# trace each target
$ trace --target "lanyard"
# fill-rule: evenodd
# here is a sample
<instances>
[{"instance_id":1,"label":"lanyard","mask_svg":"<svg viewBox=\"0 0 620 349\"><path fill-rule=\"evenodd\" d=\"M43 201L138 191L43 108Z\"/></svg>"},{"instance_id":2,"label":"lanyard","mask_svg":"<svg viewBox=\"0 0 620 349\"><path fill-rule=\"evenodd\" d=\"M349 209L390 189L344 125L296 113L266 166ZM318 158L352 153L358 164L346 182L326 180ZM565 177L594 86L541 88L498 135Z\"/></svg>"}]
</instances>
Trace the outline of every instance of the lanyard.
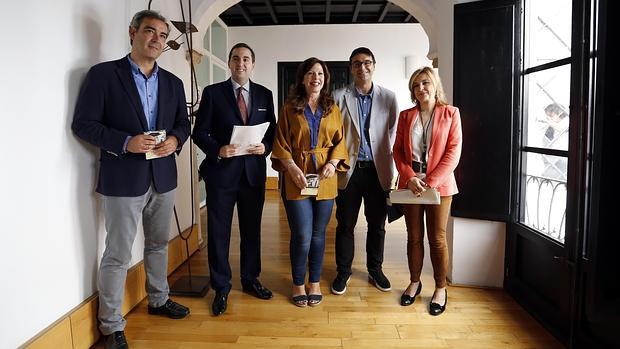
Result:
<instances>
[{"instance_id":1,"label":"lanyard","mask_svg":"<svg viewBox=\"0 0 620 349\"><path fill-rule=\"evenodd\" d=\"M422 124L422 138L423 142L422 153L422 168L426 168L427 160L427 155L428 143L427 138L429 125L432 123L434 115L435 108L433 108L429 119L426 125L427 126L424 126L421 115L421 110L420 113L420 120Z\"/></svg>"}]
</instances>

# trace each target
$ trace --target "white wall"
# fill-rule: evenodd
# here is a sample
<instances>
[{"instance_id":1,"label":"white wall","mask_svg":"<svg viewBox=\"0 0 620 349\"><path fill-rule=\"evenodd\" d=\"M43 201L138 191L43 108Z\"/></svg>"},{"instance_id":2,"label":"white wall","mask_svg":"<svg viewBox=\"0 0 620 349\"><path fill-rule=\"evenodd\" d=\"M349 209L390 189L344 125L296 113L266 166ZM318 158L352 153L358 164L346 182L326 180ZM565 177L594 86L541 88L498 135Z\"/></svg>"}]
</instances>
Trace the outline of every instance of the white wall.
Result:
<instances>
[{"instance_id":1,"label":"white wall","mask_svg":"<svg viewBox=\"0 0 620 349\"><path fill-rule=\"evenodd\" d=\"M134 7L127 1L70 0L53 1L21 0L17 1L3 1L0 20L8 30L3 41L0 69L0 107L4 134L1 142L3 150L0 181L4 186L0 200L1 227L3 241L0 245L0 298L3 302L0 324L0 347L14 349L71 310L96 291L96 275L98 260L103 248L104 230L99 197L94 192L98 162L98 150L75 138L70 128L77 92L88 67L98 62L122 57L130 49L126 30L133 11L146 5L145 1L136 2ZM180 204L182 227L189 227L189 198L178 198L188 204ZM135 243L133 264L142 259L143 238L139 237ZM188 179L179 189L180 197L189 185ZM188 170L181 169L180 180L189 177ZM171 56L161 62L166 69Z\"/></svg>"},{"instance_id":2,"label":"white wall","mask_svg":"<svg viewBox=\"0 0 620 349\"><path fill-rule=\"evenodd\" d=\"M408 77L405 72L405 57L412 55L423 57L427 55L429 47L428 38L419 24L379 24L369 25L359 24L357 25L312 25L290 26L234 27L229 27L229 47L238 42L245 42L252 47L256 55L256 64L252 80L265 86L273 91L275 100L277 97L277 62L282 61L301 61L314 56L326 61L347 61L352 50L360 46L366 46L372 50L377 62L373 80L378 84L396 92L400 110L410 107L411 103L408 90ZM269 168L267 176L277 176L276 172Z\"/></svg>"}]
</instances>

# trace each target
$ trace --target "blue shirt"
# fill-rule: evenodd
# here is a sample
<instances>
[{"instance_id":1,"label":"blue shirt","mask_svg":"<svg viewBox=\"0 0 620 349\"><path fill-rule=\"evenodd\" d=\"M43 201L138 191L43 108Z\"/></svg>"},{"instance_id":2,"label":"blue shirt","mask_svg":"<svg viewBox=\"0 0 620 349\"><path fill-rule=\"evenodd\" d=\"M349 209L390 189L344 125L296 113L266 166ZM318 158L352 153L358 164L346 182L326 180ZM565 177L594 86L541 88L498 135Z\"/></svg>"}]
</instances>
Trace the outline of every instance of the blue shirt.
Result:
<instances>
[{"instance_id":1,"label":"blue shirt","mask_svg":"<svg viewBox=\"0 0 620 349\"><path fill-rule=\"evenodd\" d=\"M317 108L316 113L313 114L311 109L308 104L304 109L304 115L308 123L309 129L310 131L311 149L315 149L317 145L320 125L320 122L323 115L323 110L319 105ZM315 171L318 171L316 158L313 152L312 157L315 169Z\"/></svg>"},{"instance_id":2,"label":"blue shirt","mask_svg":"<svg viewBox=\"0 0 620 349\"><path fill-rule=\"evenodd\" d=\"M369 132L370 116L374 91L372 88L368 95L362 95L356 87L356 91L359 119L359 124L361 128L360 138L360 147L358 155L358 161L373 161L373 158L371 149Z\"/></svg>"},{"instance_id":3,"label":"blue shirt","mask_svg":"<svg viewBox=\"0 0 620 349\"><path fill-rule=\"evenodd\" d=\"M156 62L149 78L141 72L138 65L127 55L128 59L130 63L132 75L136 85L139 94L145 117L146 117L149 131L156 130L157 125L158 105L158 73L159 69Z\"/></svg>"}]
</instances>

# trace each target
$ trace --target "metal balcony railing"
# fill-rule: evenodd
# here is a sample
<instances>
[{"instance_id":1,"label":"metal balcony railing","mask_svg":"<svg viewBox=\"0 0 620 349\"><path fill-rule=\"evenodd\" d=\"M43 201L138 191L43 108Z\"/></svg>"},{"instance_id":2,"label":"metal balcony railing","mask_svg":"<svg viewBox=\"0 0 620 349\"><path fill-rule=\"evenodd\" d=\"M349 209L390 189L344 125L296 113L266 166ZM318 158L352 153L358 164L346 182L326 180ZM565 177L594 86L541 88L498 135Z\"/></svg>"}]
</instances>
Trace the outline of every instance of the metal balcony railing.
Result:
<instances>
[{"instance_id":1,"label":"metal balcony railing","mask_svg":"<svg viewBox=\"0 0 620 349\"><path fill-rule=\"evenodd\" d=\"M541 176L526 175L526 183L525 211L523 223L545 235L558 241L564 244L565 232L566 210L566 193L567 189L565 181Z\"/></svg>"}]
</instances>

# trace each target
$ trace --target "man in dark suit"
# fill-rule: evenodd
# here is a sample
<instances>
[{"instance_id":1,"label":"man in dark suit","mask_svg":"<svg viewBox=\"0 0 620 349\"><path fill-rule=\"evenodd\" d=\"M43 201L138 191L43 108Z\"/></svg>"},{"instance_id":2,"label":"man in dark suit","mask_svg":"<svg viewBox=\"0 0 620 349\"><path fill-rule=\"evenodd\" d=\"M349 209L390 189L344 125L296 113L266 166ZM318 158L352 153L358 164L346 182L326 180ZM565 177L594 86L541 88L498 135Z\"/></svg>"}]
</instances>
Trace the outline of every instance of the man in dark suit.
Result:
<instances>
[{"instance_id":1,"label":"man in dark suit","mask_svg":"<svg viewBox=\"0 0 620 349\"><path fill-rule=\"evenodd\" d=\"M149 314L163 315L172 318L183 318L189 314L189 309L169 299L167 277L167 248L177 182L177 172L174 152L180 152L182 145L189 136L190 130L182 81L157 65L155 61L162 52L169 30L166 19L157 12L146 10L135 14L129 26L131 53L119 60L101 63L92 67L85 78L77 101L72 128L76 135L101 149L99 174L97 190L102 195L107 235L105 248L98 275L100 329L105 338L105 348L128 348L124 333L125 323L121 311L125 281L131 257L131 250L140 220L143 225L145 238L144 255ZM165 131L165 140L159 141L152 134L156 131ZM155 157L150 160L146 153Z\"/></svg>"},{"instance_id":2,"label":"man in dark suit","mask_svg":"<svg viewBox=\"0 0 620 349\"><path fill-rule=\"evenodd\" d=\"M205 181L207 196L208 257L212 287L216 292L212 306L214 316L222 315L226 310L232 275L229 260L229 251L232 219L235 203L237 207L241 244L241 281L243 290L262 299L268 299L272 297L271 291L261 285L258 279L261 270L260 247L261 222L265 193L266 169L266 156L271 152L275 127L275 118L272 91L249 80L255 64L255 54L247 44L239 43L233 46L229 54L228 64L231 74L231 79L206 87L203 92L197 118L192 137L197 146L207 155L200 167L200 174ZM242 149L239 144L229 144L234 125L258 125L266 122L270 124L261 142L253 145L246 149L249 154L238 155Z\"/></svg>"}]
</instances>

